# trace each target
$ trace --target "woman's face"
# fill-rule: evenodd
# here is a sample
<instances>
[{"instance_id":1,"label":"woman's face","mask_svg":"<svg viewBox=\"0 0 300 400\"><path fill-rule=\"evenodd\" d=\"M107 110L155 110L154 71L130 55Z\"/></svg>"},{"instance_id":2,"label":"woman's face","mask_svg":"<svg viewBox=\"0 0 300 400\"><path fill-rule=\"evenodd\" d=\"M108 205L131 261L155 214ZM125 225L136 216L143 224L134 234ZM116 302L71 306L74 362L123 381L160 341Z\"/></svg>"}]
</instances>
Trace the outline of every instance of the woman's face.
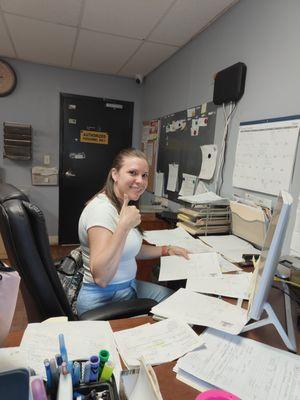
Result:
<instances>
[{"instance_id":1,"label":"woman's face","mask_svg":"<svg viewBox=\"0 0 300 400\"><path fill-rule=\"evenodd\" d=\"M143 159L135 157L125 157L123 164L118 172L114 167L112 170L112 177L114 181L114 190L117 197L123 202L124 197L124 193L128 195L129 200L137 201L147 188L148 182L149 167L147 161Z\"/></svg>"}]
</instances>

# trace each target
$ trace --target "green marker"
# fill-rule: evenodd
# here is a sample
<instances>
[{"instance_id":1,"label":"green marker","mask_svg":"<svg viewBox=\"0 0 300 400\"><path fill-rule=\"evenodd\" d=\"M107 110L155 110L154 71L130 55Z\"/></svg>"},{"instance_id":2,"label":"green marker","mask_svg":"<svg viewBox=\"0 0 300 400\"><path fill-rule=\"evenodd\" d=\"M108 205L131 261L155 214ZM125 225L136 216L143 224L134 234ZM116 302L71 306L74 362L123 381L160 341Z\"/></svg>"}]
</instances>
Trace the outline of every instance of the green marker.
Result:
<instances>
[{"instance_id":1,"label":"green marker","mask_svg":"<svg viewBox=\"0 0 300 400\"><path fill-rule=\"evenodd\" d=\"M110 360L106 362L102 370L101 376L100 379L105 381L109 381L112 375L114 367L114 363Z\"/></svg>"},{"instance_id":2,"label":"green marker","mask_svg":"<svg viewBox=\"0 0 300 400\"><path fill-rule=\"evenodd\" d=\"M100 362L99 367L99 376L98 374L99 379L100 379L102 372L104 366L107 361L108 361L109 357L109 351L105 350L100 350L99 355Z\"/></svg>"}]
</instances>

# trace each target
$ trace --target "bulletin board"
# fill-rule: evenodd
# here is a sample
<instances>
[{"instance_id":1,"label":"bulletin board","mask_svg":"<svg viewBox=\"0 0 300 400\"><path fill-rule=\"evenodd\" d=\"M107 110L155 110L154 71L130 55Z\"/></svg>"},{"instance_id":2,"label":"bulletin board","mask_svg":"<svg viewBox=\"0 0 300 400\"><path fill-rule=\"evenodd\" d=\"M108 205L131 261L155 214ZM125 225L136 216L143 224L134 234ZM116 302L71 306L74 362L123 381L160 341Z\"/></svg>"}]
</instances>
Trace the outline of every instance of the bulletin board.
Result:
<instances>
[{"instance_id":1,"label":"bulletin board","mask_svg":"<svg viewBox=\"0 0 300 400\"><path fill-rule=\"evenodd\" d=\"M157 164L157 172L164 172L164 194L169 199L175 201L178 197L182 182L182 174L186 173L198 176L201 168L202 158L200 146L214 143L217 106L212 103L214 102L204 103L204 104L168 115L161 118ZM169 168L169 164L179 164L178 171L178 183L176 191L168 191L167 187Z\"/></svg>"}]
</instances>

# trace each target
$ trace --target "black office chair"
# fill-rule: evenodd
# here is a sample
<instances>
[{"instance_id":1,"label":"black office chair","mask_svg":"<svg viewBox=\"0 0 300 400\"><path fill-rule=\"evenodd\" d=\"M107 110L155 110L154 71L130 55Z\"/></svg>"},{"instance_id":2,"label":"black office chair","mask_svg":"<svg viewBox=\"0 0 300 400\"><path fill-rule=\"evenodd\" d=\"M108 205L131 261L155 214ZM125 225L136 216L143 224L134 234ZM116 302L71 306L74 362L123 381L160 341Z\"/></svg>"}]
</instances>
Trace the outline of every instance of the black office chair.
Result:
<instances>
[{"instance_id":1,"label":"black office chair","mask_svg":"<svg viewBox=\"0 0 300 400\"><path fill-rule=\"evenodd\" d=\"M50 253L50 246L44 216L38 207L30 202L26 195L10 184L2 183L0 187L0 229L8 258L12 266L16 268L21 277L21 290L24 301L29 322L39 322L53 316L67 316L70 321L78 319L72 310L57 273L55 265ZM80 320L105 320L129 317L148 313L157 302L150 299L134 299L120 302L113 302L108 305L99 307L81 315Z\"/></svg>"}]
</instances>

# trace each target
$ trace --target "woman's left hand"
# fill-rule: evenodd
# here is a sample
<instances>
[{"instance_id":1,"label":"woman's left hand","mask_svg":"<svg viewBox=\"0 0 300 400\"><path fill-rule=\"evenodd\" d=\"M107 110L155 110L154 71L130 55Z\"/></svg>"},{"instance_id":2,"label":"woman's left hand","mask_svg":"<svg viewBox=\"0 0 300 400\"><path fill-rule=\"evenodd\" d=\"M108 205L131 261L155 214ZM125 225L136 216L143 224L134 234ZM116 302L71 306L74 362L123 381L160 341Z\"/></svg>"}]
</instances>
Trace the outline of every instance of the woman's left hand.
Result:
<instances>
[{"instance_id":1,"label":"woman's left hand","mask_svg":"<svg viewBox=\"0 0 300 400\"><path fill-rule=\"evenodd\" d=\"M186 249L178 246L169 246L168 251L168 255L175 255L183 257L187 259L189 259L188 253L190 252Z\"/></svg>"}]
</instances>

